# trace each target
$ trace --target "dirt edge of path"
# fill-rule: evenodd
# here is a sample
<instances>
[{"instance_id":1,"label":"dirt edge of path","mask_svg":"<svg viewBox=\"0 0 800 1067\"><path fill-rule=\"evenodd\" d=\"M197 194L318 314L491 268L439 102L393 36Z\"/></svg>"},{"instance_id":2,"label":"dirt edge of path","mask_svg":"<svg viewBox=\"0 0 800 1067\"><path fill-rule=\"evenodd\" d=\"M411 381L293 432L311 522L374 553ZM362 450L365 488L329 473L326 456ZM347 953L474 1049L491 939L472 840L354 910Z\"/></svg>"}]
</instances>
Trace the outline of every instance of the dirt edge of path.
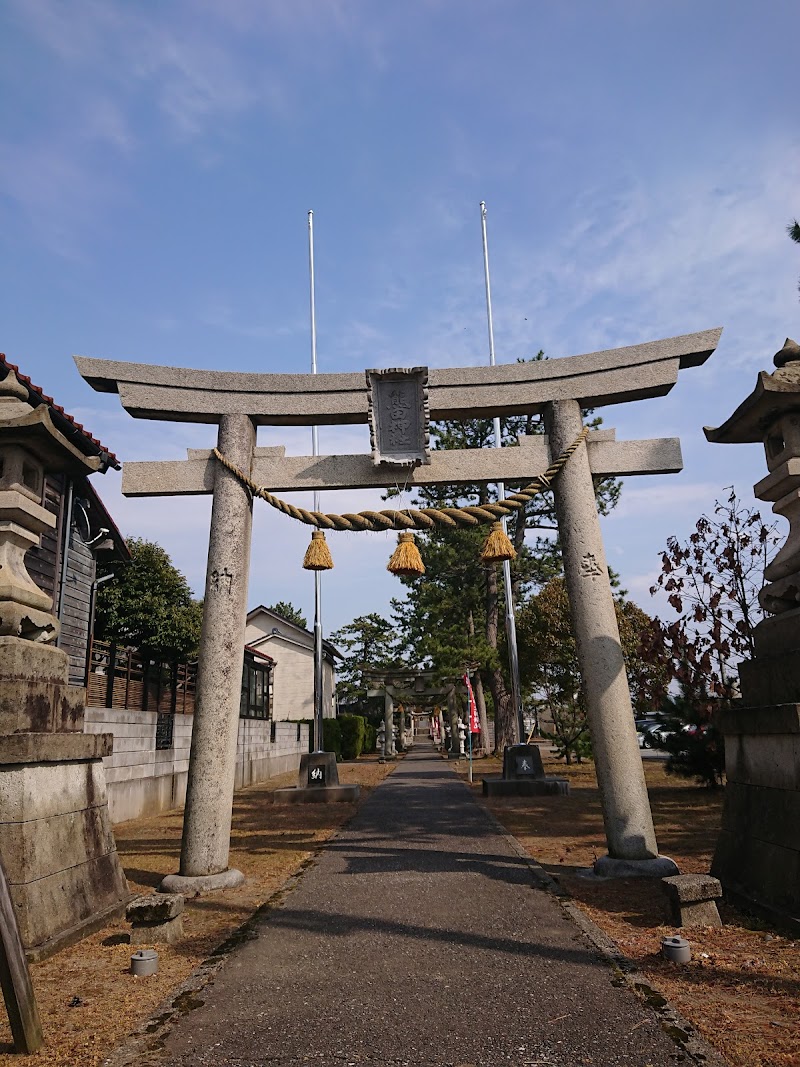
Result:
<instances>
[{"instance_id":1,"label":"dirt edge of path","mask_svg":"<svg viewBox=\"0 0 800 1067\"><path fill-rule=\"evenodd\" d=\"M176 1021L204 1003L200 995L238 946L256 937L258 929L283 902L286 897L315 863L328 844L337 839L355 817L355 810L349 819L315 849L271 896L262 904L204 960L189 975L178 987L171 991L143 1022L119 1044L103 1062L103 1067L156 1067L166 1038L172 1026Z\"/></svg>"},{"instance_id":2,"label":"dirt edge of path","mask_svg":"<svg viewBox=\"0 0 800 1067\"><path fill-rule=\"evenodd\" d=\"M504 838L512 849L527 866L536 888L556 896L566 916L577 926L613 972L612 983L627 986L635 996L655 1013L662 1029L685 1055L701 1067L728 1067L727 1061L700 1035L694 1025L669 1003L665 994L650 981L645 981L635 963L626 956L617 943L575 904L568 891L532 857L487 807L472 796L498 834Z\"/></svg>"}]
</instances>

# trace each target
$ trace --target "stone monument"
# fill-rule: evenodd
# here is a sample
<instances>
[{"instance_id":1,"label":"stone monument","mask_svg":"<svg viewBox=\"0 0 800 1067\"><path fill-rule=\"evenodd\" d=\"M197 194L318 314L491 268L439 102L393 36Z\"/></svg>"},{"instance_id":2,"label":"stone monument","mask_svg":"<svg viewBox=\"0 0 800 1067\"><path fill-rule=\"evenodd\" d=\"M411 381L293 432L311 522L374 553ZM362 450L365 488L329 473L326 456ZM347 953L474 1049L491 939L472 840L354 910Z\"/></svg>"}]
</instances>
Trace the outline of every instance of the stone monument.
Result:
<instances>
[{"instance_id":1,"label":"stone monument","mask_svg":"<svg viewBox=\"0 0 800 1067\"><path fill-rule=\"evenodd\" d=\"M504 752L502 776L491 776L482 778L483 796L502 796L569 795L570 787L568 779L546 775L539 747L534 744L519 744L505 748Z\"/></svg>"},{"instance_id":2,"label":"stone monument","mask_svg":"<svg viewBox=\"0 0 800 1067\"><path fill-rule=\"evenodd\" d=\"M54 422L48 403L31 404L29 391L10 369L0 385L0 813L0 847L27 957L36 961L81 938L124 910L130 893L118 859L108 813L102 757L112 752L112 734L83 734L85 690L68 684L68 654L53 645L60 624L52 613L52 600L34 584L25 566L25 553L39 542L41 532L55 525L56 519L43 505L45 473L60 471L84 474L103 466L96 447L93 456L79 449Z\"/></svg>"},{"instance_id":3,"label":"stone monument","mask_svg":"<svg viewBox=\"0 0 800 1067\"><path fill-rule=\"evenodd\" d=\"M341 784L339 778L335 752L318 751L301 755L297 786L280 788L273 791L274 803L322 803L355 802L360 797L360 786L356 784Z\"/></svg>"},{"instance_id":4,"label":"stone monument","mask_svg":"<svg viewBox=\"0 0 800 1067\"><path fill-rule=\"evenodd\" d=\"M727 781L722 828L711 871L722 882L726 895L767 914L800 933L800 661L800 346L788 339L774 358L775 372L760 372L755 389L721 427L704 429L711 443L763 443L769 474L753 487L756 498L773 502L773 512L786 518L790 527L786 542L766 570L759 603L769 615L754 630L755 656L739 664L741 703L717 716L724 737Z\"/></svg>"}]
</instances>

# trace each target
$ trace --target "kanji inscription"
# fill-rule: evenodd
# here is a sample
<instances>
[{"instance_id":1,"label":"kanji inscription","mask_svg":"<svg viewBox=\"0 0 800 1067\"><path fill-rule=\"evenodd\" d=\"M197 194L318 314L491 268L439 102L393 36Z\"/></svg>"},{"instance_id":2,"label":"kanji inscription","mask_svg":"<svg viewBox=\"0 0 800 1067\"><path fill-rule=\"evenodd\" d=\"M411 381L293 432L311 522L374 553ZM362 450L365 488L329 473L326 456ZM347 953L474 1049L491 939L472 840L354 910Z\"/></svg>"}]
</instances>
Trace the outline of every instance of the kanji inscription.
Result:
<instances>
[{"instance_id":1,"label":"kanji inscription","mask_svg":"<svg viewBox=\"0 0 800 1067\"><path fill-rule=\"evenodd\" d=\"M593 578L602 574L603 570L594 553L586 553L582 558L580 562L581 575L584 577L589 577Z\"/></svg>"},{"instance_id":2,"label":"kanji inscription","mask_svg":"<svg viewBox=\"0 0 800 1067\"><path fill-rule=\"evenodd\" d=\"M366 372L369 391L369 419L374 463L379 464L391 464L409 466L430 462L429 447L429 426L427 392L427 371L424 367L411 369L371 370Z\"/></svg>"},{"instance_id":3,"label":"kanji inscription","mask_svg":"<svg viewBox=\"0 0 800 1067\"><path fill-rule=\"evenodd\" d=\"M210 572L210 585L214 592L223 592L227 594L231 593L234 575L225 567L223 570L215 569Z\"/></svg>"}]
</instances>

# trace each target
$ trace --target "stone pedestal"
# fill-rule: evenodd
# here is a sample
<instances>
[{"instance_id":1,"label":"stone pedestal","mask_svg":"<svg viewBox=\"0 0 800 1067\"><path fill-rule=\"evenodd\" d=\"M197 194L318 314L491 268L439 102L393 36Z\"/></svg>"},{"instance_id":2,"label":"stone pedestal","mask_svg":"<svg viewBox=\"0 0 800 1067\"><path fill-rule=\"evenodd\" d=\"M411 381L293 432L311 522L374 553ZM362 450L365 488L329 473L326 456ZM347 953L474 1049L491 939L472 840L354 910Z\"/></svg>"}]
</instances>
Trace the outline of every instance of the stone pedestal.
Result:
<instances>
[{"instance_id":1,"label":"stone pedestal","mask_svg":"<svg viewBox=\"0 0 800 1067\"><path fill-rule=\"evenodd\" d=\"M505 747L503 761L503 779L511 780L543 778L545 774L540 751L537 745L519 744Z\"/></svg>"},{"instance_id":2,"label":"stone pedestal","mask_svg":"<svg viewBox=\"0 0 800 1067\"><path fill-rule=\"evenodd\" d=\"M668 921L671 925L679 927L700 926L714 926L718 927L722 925L716 903L723 893L719 879L700 874L688 874L662 878L662 886L668 905Z\"/></svg>"},{"instance_id":3,"label":"stone pedestal","mask_svg":"<svg viewBox=\"0 0 800 1067\"><path fill-rule=\"evenodd\" d=\"M315 752L302 755L299 769L298 786L294 788L284 788L275 790L273 795L275 803L323 803L354 802L360 797L360 785L340 785L335 754L331 752Z\"/></svg>"},{"instance_id":4,"label":"stone pedestal","mask_svg":"<svg viewBox=\"0 0 800 1067\"><path fill-rule=\"evenodd\" d=\"M482 779L483 796L527 796L555 794L560 795L569 795L570 787L567 779L545 776L540 750L537 745L519 744L505 747L504 753L502 777L486 777Z\"/></svg>"},{"instance_id":5,"label":"stone pedestal","mask_svg":"<svg viewBox=\"0 0 800 1067\"><path fill-rule=\"evenodd\" d=\"M800 934L800 702L768 706L736 708L720 713L717 723L725 737L726 772L727 780L721 830L711 868L712 874L722 882L726 894L742 905L763 914Z\"/></svg>"},{"instance_id":6,"label":"stone pedestal","mask_svg":"<svg viewBox=\"0 0 800 1067\"><path fill-rule=\"evenodd\" d=\"M68 685L68 656L52 644L59 632L51 597L38 587L26 569L26 553L41 544L41 533L55 527L57 519L43 503L47 472L86 473L104 466L101 457L84 453L54 425L49 403L30 404L28 390L11 371L0 382L0 846L22 943L30 960L39 960L78 940L123 911L130 894L117 854L108 811L102 756L112 753L112 734L83 735L85 690Z\"/></svg>"},{"instance_id":7,"label":"stone pedestal","mask_svg":"<svg viewBox=\"0 0 800 1067\"><path fill-rule=\"evenodd\" d=\"M159 943L173 944L179 941L183 935L182 914L184 910L184 898L182 894L170 894L158 892L139 896L130 901L126 909L126 918L131 924L130 945L151 945Z\"/></svg>"},{"instance_id":8,"label":"stone pedestal","mask_svg":"<svg viewBox=\"0 0 800 1067\"><path fill-rule=\"evenodd\" d=\"M725 738L726 790L721 833L712 864L712 873L721 881L726 895L800 934L800 605L800 345L789 339L774 357L775 372L760 372L755 389L721 427L704 429L708 439L715 443L763 442L769 474L753 487L756 498L772 502L774 513L787 519L790 528L787 540L764 572L765 582L758 599L765 612L771 613L754 630L754 656L739 665L741 705L718 714L717 723Z\"/></svg>"},{"instance_id":9,"label":"stone pedestal","mask_svg":"<svg viewBox=\"0 0 800 1067\"><path fill-rule=\"evenodd\" d=\"M116 850L109 817L102 757L111 753L113 737L109 734L83 735L82 728L84 690L67 686L67 656L61 650L16 638L0 637L0 758L0 846L24 946L31 961L41 959L78 940L123 912L130 895ZM31 678L24 678L26 662Z\"/></svg>"}]
</instances>

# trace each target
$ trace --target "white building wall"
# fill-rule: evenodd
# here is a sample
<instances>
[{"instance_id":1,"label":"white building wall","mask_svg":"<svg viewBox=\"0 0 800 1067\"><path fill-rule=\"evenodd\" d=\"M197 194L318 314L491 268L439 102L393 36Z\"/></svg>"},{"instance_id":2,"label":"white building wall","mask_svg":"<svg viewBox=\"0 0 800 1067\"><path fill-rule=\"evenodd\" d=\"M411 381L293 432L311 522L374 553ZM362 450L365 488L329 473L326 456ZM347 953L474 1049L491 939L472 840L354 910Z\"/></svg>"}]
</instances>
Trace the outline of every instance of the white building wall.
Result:
<instances>
[{"instance_id":1,"label":"white building wall","mask_svg":"<svg viewBox=\"0 0 800 1067\"><path fill-rule=\"evenodd\" d=\"M276 721L312 720L314 713L313 702L314 670L313 635L266 612L256 612L246 624L244 643L273 658L273 715ZM335 672L329 660L323 658L323 717L332 717L336 714L333 699L335 688Z\"/></svg>"},{"instance_id":2,"label":"white building wall","mask_svg":"<svg viewBox=\"0 0 800 1067\"><path fill-rule=\"evenodd\" d=\"M273 714L276 721L312 719L314 714L313 699L313 681L314 673L313 650L300 648L295 645L290 645L276 637L267 642L265 651L276 660L273 670Z\"/></svg>"},{"instance_id":3,"label":"white building wall","mask_svg":"<svg viewBox=\"0 0 800 1067\"><path fill-rule=\"evenodd\" d=\"M113 753L103 759L107 786L110 817L116 823L181 807L185 799L193 716L178 713L175 717L172 748L156 750L156 712L87 707L84 722L84 733L112 733L114 737ZM265 781L278 774L299 769L300 756L309 749L309 726L285 722L275 722L272 741L272 725L268 720L239 719L235 788L239 788Z\"/></svg>"}]
</instances>

